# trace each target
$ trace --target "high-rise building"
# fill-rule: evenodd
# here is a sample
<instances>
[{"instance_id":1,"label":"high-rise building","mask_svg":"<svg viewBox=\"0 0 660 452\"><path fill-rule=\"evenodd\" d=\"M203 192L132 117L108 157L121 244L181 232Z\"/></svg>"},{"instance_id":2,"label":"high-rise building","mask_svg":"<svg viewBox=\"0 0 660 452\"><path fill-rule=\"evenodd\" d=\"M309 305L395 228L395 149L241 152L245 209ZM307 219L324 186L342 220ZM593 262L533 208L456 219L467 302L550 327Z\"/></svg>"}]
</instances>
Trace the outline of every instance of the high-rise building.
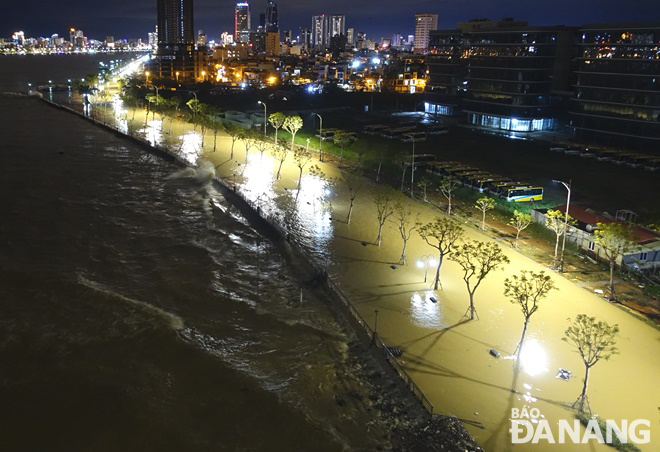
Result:
<instances>
[{"instance_id":1,"label":"high-rise building","mask_svg":"<svg viewBox=\"0 0 660 452\"><path fill-rule=\"evenodd\" d=\"M312 46L315 48L320 48L327 45L326 37L327 35L327 27L328 23L325 15L318 16L313 16L312 21Z\"/></svg>"},{"instance_id":2,"label":"high-rise building","mask_svg":"<svg viewBox=\"0 0 660 452\"><path fill-rule=\"evenodd\" d=\"M329 32L328 41L332 38L341 35L346 35L345 26L345 15L330 15L329 18L330 23L328 29Z\"/></svg>"},{"instance_id":3,"label":"high-rise building","mask_svg":"<svg viewBox=\"0 0 660 452\"><path fill-rule=\"evenodd\" d=\"M313 31L308 28L301 28L300 33L300 42L301 44L304 49L308 50L313 46L312 41L312 32Z\"/></svg>"},{"instance_id":4,"label":"high-rise building","mask_svg":"<svg viewBox=\"0 0 660 452\"><path fill-rule=\"evenodd\" d=\"M660 38L660 22L653 23L590 25L585 26L578 31L575 86L575 93L571 110L570 126L574 128L576 136L581 141L629 148L660 153L660 60L658 53Z\"/></svg>"},{"instance_id":5,"label":"high-rise building","mask_svg":"<svg viewBox=\"0 0 660 452\"><path fill-rule=\"evenodd\" d=\"M196 78L195 57L195 37L193 23L193 0L157 0L157 22L158 38L157 49L153 66L158 76L182 80Z\"/></svg>"},{"instance_id":6,"label":"high-rise building","mask_svg":"<svg viewBox=\"0 0 660 452\"><path fill-rule=\"evenodd\" d=\"M345 29L345 15L325 15L313 16L312 21L312 44L317 49L324 49L330 46L331 40L334 37L346 34Z\"/></svg>"},{"instance_id":7,"label":"high-rise building","mask_svg":"<svg viewBox=\"0 0 660 452\"><path fill-rule=\"evenodd\" d=\"M226 45L231 45L234 41L233 35L227 32L223 32L221 35L220 41L221 45L225 46Z\"/></svg>"},{"instance_id":8,"label":"high-rise building","mask_svg":"<svg viewBox=\"0 0 660 452\"><path fill-rule=\"evenodd\" d=\"M245 32L248 32L248 37L251 26L250 8L247 2L237 2L235 9L235 21L234 38L236 42L241 41L241 34L245 35Z\"/></svg>"},{"instance_id":9,"label":"high-rise building","mask_svg":"<svg viewBox=\"0 0 660 452\"><path fill-rule=\"evenodd\" d=\"M354 28L349 28L347 31L347 42L348 46L353 47L355 43L355 32Z\"/></svg>"},{"instance_id":10,"label":"high-rise building","mask_svg":"<svg viewBox=\"0 0 660 452\"><path fill-rule=\"evenodd\" d=\"M265 34L265 49L266 55L271 57L280 55L280 49L279 32L269 32Z\"/></svg>"},{"instance_id":11,"label":"high-rise building","mask_svg":"<svg viewBox=\"0 0 660 452\"><path fill-rule=\"evenodd\" d=\"M208 38L207 37L206 33L202 30L198 30L197 45L198 47L202 47L207 45Z\"/></svg>"},{"instance_id":12,"label":"high-rise building","mask_svg":"<svg viewBox=\"0 0 660 452\"><path fill-rule=\"evenodd\" d=\"M429 41L429 31L437 29L438 19L438 14L416 14L415 33L415 38L414 47L415 53L422 54L427 52Z\"/></svg>"},{"instance_id":13,"label":"high-rise building","mask_svg":"<svg viewBox=\"0 0 660 452\"><path fill-rule=\"evenodd\" d=\"M279 28L278 11L277 4L273 1L269 1L266 9L265 18L265 31L270 33L273 32L279 32Z\"/></svg>"}]
</instances>

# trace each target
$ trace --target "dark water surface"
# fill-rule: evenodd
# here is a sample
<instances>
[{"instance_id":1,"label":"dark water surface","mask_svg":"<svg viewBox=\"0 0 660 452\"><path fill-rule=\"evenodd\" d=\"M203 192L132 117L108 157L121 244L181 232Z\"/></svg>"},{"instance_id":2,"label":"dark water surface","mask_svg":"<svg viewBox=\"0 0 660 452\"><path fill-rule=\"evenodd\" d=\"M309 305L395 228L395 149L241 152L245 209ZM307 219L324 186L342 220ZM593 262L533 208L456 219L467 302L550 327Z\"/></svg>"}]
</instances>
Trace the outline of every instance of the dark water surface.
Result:
<instances>
[{"instance_id":1,"label":"dark water surface","mask_svg":"<svg viewBox=\"0 0 660 452\"><path fill-rule=\"evenodd\" d=\"M301 280L276 245L261 237L213 188L206 174L170 164L72 115L57 111L34 99L0 96L0 393L0 451L95 451L316 450L371 449L376 443L365 424L372 418L361 404L338 408L334 396L362 387L346 355L347 339L323 303L308 294L303 308L298 303ZM27 80L18 72L8 71L6 57L0 58L1 92Z\"/></svg>"}]
</instances>

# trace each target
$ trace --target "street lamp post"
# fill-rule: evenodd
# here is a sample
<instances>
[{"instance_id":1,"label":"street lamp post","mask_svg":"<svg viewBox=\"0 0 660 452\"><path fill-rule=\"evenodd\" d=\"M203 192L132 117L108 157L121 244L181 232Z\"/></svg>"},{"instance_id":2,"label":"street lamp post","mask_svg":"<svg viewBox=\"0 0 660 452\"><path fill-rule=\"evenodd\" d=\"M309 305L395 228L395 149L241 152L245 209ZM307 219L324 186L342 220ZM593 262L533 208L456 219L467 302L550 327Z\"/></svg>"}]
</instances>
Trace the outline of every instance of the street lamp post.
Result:
<instances>
[{"instance_id":1,"label":"street lamp post","mask_svg":"<svg viewBox=\"0 0 660 452\"><path fill-rule=\"evenodd\" d=\"M434 266L436 262L432 255L423 255L417 263L417 267L420 268L424 268L424 283L428 282L427 281L427 274L429 266Z\"/></svg>"},{"instance_id":2,"label":"street lamp post","mask_svg":"<svg viewBox=\"0 0 660 452\"><path fill-rule=\"evenodd\" d=\"M265 102L259 101L257 103L263 105L264 109L264 141L266 141L267 135L267 107Z\"/></svg>"},{"instance_id":3,"label":"street lamp post","mask_svg":"<svg viewBox=\"0 0 660 452\"><path fill-rule=\"evenodd\" d=\"M322 143L322 117L320 114L316 113L314 114L319 117L320 122L319 135L319 161L323 162Z\"/></svg>"},{"instance_id":4,"label":"street lamp post","mask_svg":"<svg viewBox=\"0 0 660 452\"><path fill-rule=\"evenodd\" d=\"M564 233L562 242L562 246L558 270L559 272L563 272L564 258L564 253L566 240L566 236L568 232L568 224L569 212L571 193L571 188L572 182L570 179L568 183L558 180L554 180L554 182L561 183L567 190L567 202L565 216Z\"/></svg>"}]
</instances>

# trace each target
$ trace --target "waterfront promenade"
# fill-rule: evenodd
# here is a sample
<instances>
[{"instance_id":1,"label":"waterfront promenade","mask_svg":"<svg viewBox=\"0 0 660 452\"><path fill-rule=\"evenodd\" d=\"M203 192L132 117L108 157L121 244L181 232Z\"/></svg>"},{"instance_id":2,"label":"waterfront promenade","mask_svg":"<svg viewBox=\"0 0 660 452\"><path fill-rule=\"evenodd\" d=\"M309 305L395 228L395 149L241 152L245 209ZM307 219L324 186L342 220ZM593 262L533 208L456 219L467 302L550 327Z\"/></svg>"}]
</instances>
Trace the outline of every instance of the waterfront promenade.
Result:
<instances>
[{"instance_id":1,"label":"waterfront promenade","mask_svg":"<svg viewBox=\"0 0 660 452\"><path fill-rule=\"evenodd\" d=\"M145 110L129 111L117 103L111 107L105 120L120 130L140 137L156 145L165 146L191 163L212 162L218 177L235 186L265 213L279 218L311 255L328 267L329 275L338 282L362 317L374 328L378 311L378 335L386 344L404 351L400 361L440 414L455 414L486 450L506 450L511 447L508 431L512 408L538 408L553 426L561 419L573 420L572 412L564 407L578 398L585 370L579 357L562 339L568 320L581 312L620 326L618 342L620 354L593 367L588 394L593 411L606 419L650 419L652 442L640 448L652 451L653 439L658 438L658 403L660 395L656 379L660 373L660 335L657 330L557 274L551 273L558 290L552 292L532 319L518 375L514 375L514 361L510 359L521 333L524 317L503 295L503 279L524 269L538 272L544 268L501 243L512 264L488 276L475 295L479 319L469 322L463 317L468 305L468 296L459 266L446 259L441 272L443 290L431 291L431 269L428 283L423 282L425 272L414 265L420 258L435 251L415 234L408 245L408 266L398 265L402 242L393 225L386 224L381 247L373 245L378 232L374 195L388 189L398 201L418 212L423 224L442 214L438 209L367 180L357 199L350 225L345 223L349 199L344 182L328 184L304 168L300 194L297 190L299 172L290 154L282 167L282 179L274 180L278 165L269 149L262 155L253 147L246 158L243 142L235 142L234 159L230 158L231 141L226 134L219 134L215 153L213 132L207 131L203 139L199 127L174 120L170 134L170 119L145 118ZM335 164L320 163L316 157L311 165L318 165L327 178L338 179L341 175ZM466 224L466 240L494 240ZM559 450L543 442L539 445L519 445L520 450ZM559 368L569 369L574 375L568 382L554 378ZM571 446L571 450L611 450L594 444ZM503 355L499 360L489 355L490 348Z\"/></svg>"}]
</instances>

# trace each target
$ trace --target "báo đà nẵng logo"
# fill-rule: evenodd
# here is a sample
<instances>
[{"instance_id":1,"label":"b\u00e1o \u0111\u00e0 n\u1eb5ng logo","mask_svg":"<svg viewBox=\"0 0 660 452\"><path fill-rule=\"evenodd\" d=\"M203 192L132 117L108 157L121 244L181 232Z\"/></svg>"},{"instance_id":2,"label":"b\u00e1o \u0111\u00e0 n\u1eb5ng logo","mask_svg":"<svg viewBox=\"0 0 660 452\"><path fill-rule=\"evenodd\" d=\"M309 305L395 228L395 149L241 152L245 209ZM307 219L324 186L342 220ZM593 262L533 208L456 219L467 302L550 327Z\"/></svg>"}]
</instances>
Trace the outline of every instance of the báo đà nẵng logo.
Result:
<instances>
[{"instance_id":1,"label":"b\u00e1o \u0111\u00e0 n\u1eb5ng logo","mask_svg":"<svg viewBox=\"0 0 660 452\"><path fill-rule=\"evenodd\" d=\"M629 443L644 444L650 443L650 421L645 419L637 419L630 422L626 419L622 421L590 419L582 432L581 423L578 419L568 420L561 418L552 430L548 420L542 417L539 408L526 409L512 408L511 425L510 431L512 444L530 443L534 444L545 442L552 444L584 444L594 441L600 443L612 444L615 437L623 444Z\"/></svg>"}]
</instances>

